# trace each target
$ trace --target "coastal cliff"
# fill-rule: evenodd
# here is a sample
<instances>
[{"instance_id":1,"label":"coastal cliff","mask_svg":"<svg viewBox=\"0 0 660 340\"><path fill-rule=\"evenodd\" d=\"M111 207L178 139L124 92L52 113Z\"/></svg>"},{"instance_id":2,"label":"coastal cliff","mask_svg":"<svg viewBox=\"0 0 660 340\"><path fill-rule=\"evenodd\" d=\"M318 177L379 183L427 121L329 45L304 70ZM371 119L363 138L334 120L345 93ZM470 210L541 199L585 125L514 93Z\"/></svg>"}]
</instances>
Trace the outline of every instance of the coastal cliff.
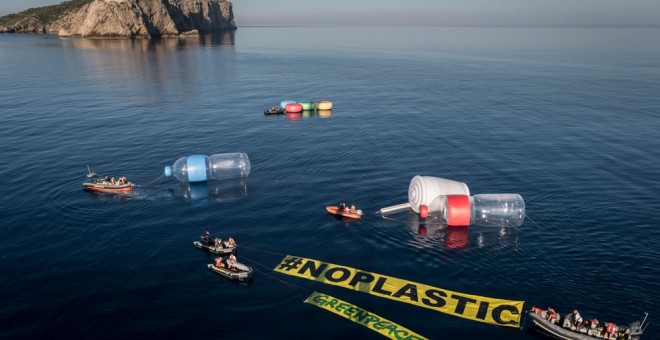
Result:
<instances>
[{"instance_id":1,"label":"coastal cliff","mask_svg":"<svg viewBox=\"0 0 660 340\"><path fill-rule=\"evenodd\" d=\"M48 20L35 15L17 16L17 21L0 28L0 32L25 33L46 33L69 37L78 37L101 38L109 37L128 38L148 38L187 35L193 35L202 32L228 30L236 30L231 2L223 0L95 0L84 1L76 8L68 10L54 19Z\"/></svg>"}]
</instances>

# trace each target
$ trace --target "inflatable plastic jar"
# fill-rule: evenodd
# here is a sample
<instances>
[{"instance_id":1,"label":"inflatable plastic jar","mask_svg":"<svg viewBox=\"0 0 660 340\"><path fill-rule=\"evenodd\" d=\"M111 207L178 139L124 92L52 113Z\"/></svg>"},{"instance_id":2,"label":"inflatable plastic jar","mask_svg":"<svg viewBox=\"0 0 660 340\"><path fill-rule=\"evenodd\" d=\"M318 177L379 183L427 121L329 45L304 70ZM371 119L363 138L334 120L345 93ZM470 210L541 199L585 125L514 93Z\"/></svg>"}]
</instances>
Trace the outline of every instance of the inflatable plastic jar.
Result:
<instances>
[{"instance_id":1,"label":"inflatable plastic jar","mask_svg":"<svg viewBox=\"0 0 660 340\"><path fill-rule=\"evenodd\" d=\"M219 180L235 178L248 177L250 172L251 166L248 156L244 153L227 153L223 154L217 154L209 156L201 155L193 155L186 157L179 158L172 166L166 166L164 170L165 177L174 175L180 182L202 182L212 179Z\"/></svg>"}]
</instances>

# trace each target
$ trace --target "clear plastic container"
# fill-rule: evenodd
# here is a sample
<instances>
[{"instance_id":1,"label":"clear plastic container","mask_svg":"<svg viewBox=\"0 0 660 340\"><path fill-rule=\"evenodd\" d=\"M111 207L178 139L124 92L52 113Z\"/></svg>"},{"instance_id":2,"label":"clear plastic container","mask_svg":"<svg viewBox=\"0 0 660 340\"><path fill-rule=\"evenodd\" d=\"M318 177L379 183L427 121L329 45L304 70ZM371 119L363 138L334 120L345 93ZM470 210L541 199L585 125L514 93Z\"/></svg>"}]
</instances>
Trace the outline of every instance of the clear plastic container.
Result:
<instances>
[{"instance_id":1,"label":"clear plastic container","mask_svg":"<svg viewBox=\"0 0 660 340\"><path fill-rule=\"evenodd\" d=\"M479 194L473 196L455 195L443 196L439 196L434 200L429 208L438 206L449 226L466 226L470 225L491 226L517 227L523 224L525 217L525 204L523 198L518 194Z\"/></svg>"},{"instance_id":2,"label":"clear plastic container","mask_svg":"<svg viewBox=\"0 0 660 340\"><path fill-rule=\"evenodd\" d=\"M164 170L165 176L173 176L182 182L203 182L211 179L218 180L246 177L250 174L251 165L248 156L244 153L226 153L224 154L216 154L211 156L199 155L193 155L186 157L179 158L172 166L166 166Z\"/></svg>"},{"instance_id":3,"label":"clear plastic container","mask_svg":"<svg viewBox=\"0 0 660 340\"><path fill-rule=\"evenodd\" d=\"M518 194L479 194L470 197L471 207L471 215L470 222L475 225L490 226L504 226L517 227L523 224L525 217L525 203L522 197Z\"/></svg>"}]
</instances>

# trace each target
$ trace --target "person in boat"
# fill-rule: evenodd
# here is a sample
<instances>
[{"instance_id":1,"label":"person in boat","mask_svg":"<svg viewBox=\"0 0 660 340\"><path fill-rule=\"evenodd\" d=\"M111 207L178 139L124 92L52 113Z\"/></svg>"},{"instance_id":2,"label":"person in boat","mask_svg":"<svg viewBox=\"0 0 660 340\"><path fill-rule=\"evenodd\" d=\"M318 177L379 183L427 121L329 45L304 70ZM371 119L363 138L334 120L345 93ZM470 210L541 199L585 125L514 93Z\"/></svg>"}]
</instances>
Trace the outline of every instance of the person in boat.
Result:
<instances>
[{"instance_id":1,"label":"person in boat","mask_svg":"<svg viewBox=\"0 0 660 340\"><path fill-rule=\"evenodd\" d=\"M605 328L604 330L605 332L603 336L603 339L610 339L611 337L615 332L615 326L612 322L609 322L605 323Z\"/></svg>"},{"instance_id":2,"label":"person in boat","mask_svg":"<svg viewBox=\"0 0 660 340\"><path fill-rule=\"evenodd\" d=\"M207 230L202 234L201 238L203 242L203 243L208 245L210 242L210 234L208 230Z\"/></svg>"},{"instance_id":3,"label":"person in boat","mask_svg":"<svg viewBox=\"0 0 660 340\"><path fill-rule=\"evenodd\" d=\"M215 259L215 266L220 268L224 268L225 266L223 262L222 263L222 258L220 257Z\"/></svg>"},{"instance_id":4,"label":"person in boat","mask_svg":"<svg viewBox=\"0 0 660 340\"><path fill-rule=\"evenodd\" d=\"M233 254L232 254L226 259L227 267L228 269L232 269L235 262L237 262L236 256Z\"/></svg>"},{"instance_id":5,"label":"person in boat","mask_svg":"<svg viewBox=\"0 0 660 340\"><path fill-rule=\"evenodd\" d=\"M357 214L357 212L356 208L354 204L351 204L349 211L352 213Z\"/></svg>"},{"instance_id":6,"label":"person in boat","mask_svg":"<svg viewBox=\"0 0 660 340\"><path fill-rule=\"evenodd\" d=\"M236 245L236 244L233 238L231 237L229 237L227 243L228 246L230 247Z\"/></svg>"},{"instance_id":7,"label":"person in boat","mask_svg":"<svg viewBox=\"0 0 660 340\"><path fill-rule=\"evenodd\" d=\"M546 312L546 319L552 323L556 323L558 320L558 316L556 312L552 307L548 307L547 311Z\"/></svg>"},{"instance_id":8,"label":"person in boat","mask_svg":"<svg viewBox=\"0 0 660 340\"><path fill-rule=\"evenodd\" d=\"M347 210L346 204L343 202L342 201L339 205L339 211L342 212Z\"/></svg>"},{"instance_id":9,"label":"person in boat","mask_svg":"<svg viewBox=\"0 0 660 340\"><path fill-rule=\"evenodd\" d=\"M223 241L219 238L215 238L214 243L214 247L216 251L220 250L220 249L224 248L222 242Z\"/></svg>"},{"instance_id":10,"label":"person in boat","mask_svg":"<svg viewBox=\"0 0 660 340\"><path fill-rule=\"evenodd\" d=\"M535 306L532 306L530 310L531 311L537 314L542 314L542 309Z\"/></svg>"},{"instance_id":11,"label":"person in boat","mask_svg":"<svg viewBox=\"0 0 660 340\"><path fill-rule=\"evenodd\" d=\"M583 319L578 311L579 310L574 310L573 313L573 324L575 327L577 332L578 331L579 331L582 325L583 321Z\"/></svg>"},{"instance_id":12,"label":"person in boat","mask_svg":"<svg viewBox=\"0 0 660 340\"><path fill-rule=\"evenodd\" d=\"M588 329L594 330L597 329L599 322L597 319L590 319L585 321L585 327Z\"/></svg>"}]
</instances>

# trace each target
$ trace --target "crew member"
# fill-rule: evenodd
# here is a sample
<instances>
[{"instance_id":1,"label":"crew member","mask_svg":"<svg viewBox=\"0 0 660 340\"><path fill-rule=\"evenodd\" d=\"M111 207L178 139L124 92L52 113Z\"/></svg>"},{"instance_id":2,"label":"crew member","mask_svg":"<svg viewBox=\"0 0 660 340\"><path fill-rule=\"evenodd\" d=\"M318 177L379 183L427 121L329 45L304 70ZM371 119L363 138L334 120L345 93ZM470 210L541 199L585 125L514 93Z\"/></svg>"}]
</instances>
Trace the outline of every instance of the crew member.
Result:
<instances>
[{"instance_id":1,"label":"crew member","mask_svg":"<svg viewBox=\"0 0 660 340\"><path fill-rule=\"evenodd\" d=\"M208 228L201 237L202 240L204 244L209 244L210 242L210 234L208 230Z\"/></svg>"},{"instance_id":2,"label":"crew member","mask_svg":"<svg viewBox=\"0 0 660 340\"><path fill-rule=\"evenodd\" d=\"M598 327L599 321L596 319L585 320L585 326L587 326L587 328L591 330L595 330Z\"/></svg>"},{"instance_id":3,"label":"crew member","mask_svg":"<svg viewBox=\"0 0 660 340\"><path fill-rule=\"evenodd\" d=\"M574 310L573 313L573 323L577 331L579 332L579 330L582 324L583 320L583 319L578 311L579 310Z\"/></svg>"},{"instance_id":4,"label":"crew member","mask_svg":"<svg viewBox=\"0 0 660 340\"><path fill-rule=\"evenodd\" d=\"M227 268L231 269L231 268L235 267L232 265L236 262L236 258L234 254L232 254L227 258L226 262L227 264Z\"/></svg>"},{"instance_id":5,"label":"crew member","mask_svg":"<svg viewBox=\"0 0 660 340\"><path fill-rule=\"evenodd\" d=\"M608 322L604 325L606 325L605 329L605 333L603 337L603 339L608 339L614 334L615 330L615 326L612 322Z\"/></svg>"},{"instance_id":6,"label":"crew member","mask_svg":"<svg viewBox=\"0 0 660 340\"><path fill-rule=\"evenodd\" d=\"M552 323L556 323L558 318L558 316L556 312L552 307L548 307L546 315L546 319L550 321Z\"/></svg>"},{"instance_id":7,"label":"crew member","mask_svg":"<svg viewBox=\"0 0 660 340\"><path fill-rule=\"evenodd\" d=\"M532 311L537 314L542 314L542 309L535 306L532 306L531 310L529 311Z\"/></svg>"}]
</instances>

